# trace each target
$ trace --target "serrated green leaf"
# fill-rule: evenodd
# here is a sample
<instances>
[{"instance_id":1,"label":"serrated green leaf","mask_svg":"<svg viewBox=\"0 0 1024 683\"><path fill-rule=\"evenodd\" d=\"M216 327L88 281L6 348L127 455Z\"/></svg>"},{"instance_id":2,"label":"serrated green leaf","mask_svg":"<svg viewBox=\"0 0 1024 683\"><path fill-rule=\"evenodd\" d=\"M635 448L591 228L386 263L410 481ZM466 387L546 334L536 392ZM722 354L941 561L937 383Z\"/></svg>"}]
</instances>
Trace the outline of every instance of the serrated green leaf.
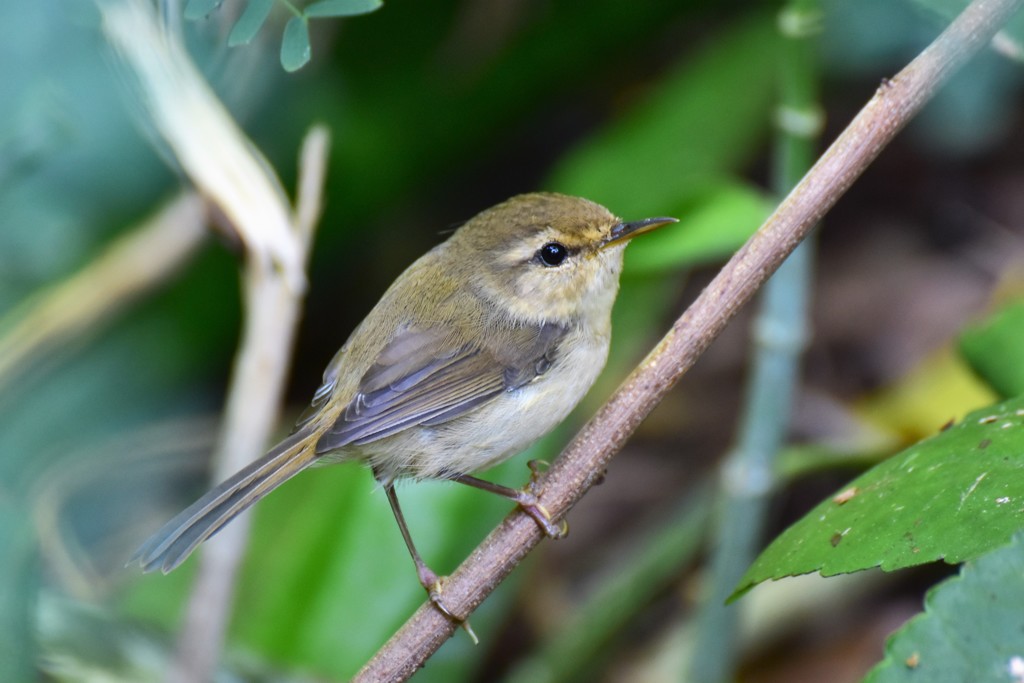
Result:
<instances>
[{"instance_id":1,"label":"serrated green leaf","mask_svg":"<svg viewBox=\"0 0 1024 683\"><path fill-rule=\"evenodd\" d=\"M294 17L288 21L285 27L282 40L280 59L283 68L289 72L294 72L309 62L311 55L311 47L307 20L303 17Z\"/></svg>"},{"instance_id":2,"label":"serrated green leaf","mask_svg":"<svg viewBox=\"0 0 1024 683\"><path fill-rule=\"evenodd\" d=\"M770 213L773 205L765 195L754 188L734 182L725 181L699 193L680 206L677 212L680 222L655 231L631 243L627 254L629 276L659 273L726 257L744 243Z\"/></svg>"},{"instance_id":3,"label":"serrated green leaf","mask_svg":"<svg viewBox=\"0 0 1024 683\"><path fill-rule=\"evenodd\" d=\"M774 78L779 37L771 20L763 17L719 34L704 53L682 61L679 69L667 75L645 102L639 103L627 115L565 157L553 173L549 188L594 199L620 215L631 216L653 211L668 211L710 178L735 170L754 155L771 119L770 114L777 93Z\"/></svg>"},{"instance_id":4,"label":"serrated green leaf","mask_svg":"<svg viewBox=\"0 0 1024 683\"><path fill-rule=\"evenodd\" d=\"M738 585L736 595L765 580L819 571L826 576L879 566L887 571L939 560L957 564L1005 544L1016 530L1024 528L1024 396L970 413L963 421L915 445L877 465L818 506L774 540L749 569Z\"/></svg>"},{"instance_id":5,"label":"serrated green leaf","mask_svg":"<svg viewBox=\"0 0 1024 683\"><path fill-rule=\"evenodd\" d=\"M188 20L197 20L205 18L221 6L223 0L188 0L184 10L184 17Z\"/></svg>"},{"instance_id":6,"label":"serrated green leaf","mask_svg":"<svg viewBox=\"0 0 1024 683\"><path fill-rule=\"evenodd\" d=\"M1024 308L1024 302L1019 302L1006 307L985 321L969 328L962 335L960 341L961 352L973 370L1003 397L1024 394Z\"/></svg>"},{"instance_id":7,"label":"serrated green leaf","mask_svg":"<svg viewBox=\"0 0 1024 683\"><path fill-rule=\"evenodd\" d=\"M945 581L932 588L926 597L926 611L911 620L887 641L885 659L868 674L864 683L894 683L927 681L931 683L977 681L1020 681L1024 675L1024 589L1024 538L1019 533L1010 545L996 550L964 565L959 576Z\"/></svg>"},{"instance_id":8,"label":"serrated green leaf","mask_svg":"<svg viewBox=\"0 0 1024 683\"><path fill-rule=\"evenodd\" d=\"M382 0L319 0L305 8L304 13L307 17L336 17L360 15L372 12L380 8L383 4Z\"/></svg>"},{"instance_id":9,"label":"serrated green leaf","mask_svg":"<svg viewBox=\"0 0 1024 683\"><path fill-rule=\"evenodd\" d=\"M228 45L232 47L247 44L255 37L267 19L274 4L274 0L249 0L245 10L233 26L228 38Z\"/></svg>"}]
</instances>

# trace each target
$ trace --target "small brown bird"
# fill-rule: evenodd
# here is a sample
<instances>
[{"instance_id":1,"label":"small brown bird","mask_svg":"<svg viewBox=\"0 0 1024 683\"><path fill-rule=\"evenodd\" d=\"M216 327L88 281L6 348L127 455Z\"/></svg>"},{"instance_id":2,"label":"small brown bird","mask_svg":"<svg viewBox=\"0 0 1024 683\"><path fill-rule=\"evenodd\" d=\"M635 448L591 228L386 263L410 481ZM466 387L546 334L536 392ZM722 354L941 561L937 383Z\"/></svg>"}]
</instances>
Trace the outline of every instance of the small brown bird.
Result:
<instances>
[{"instance_id":1,"label":"small brown bird","mask_svg":"<svg viewBox=\"0 0 1024 683\"><path fill-rule=\"evenodd\" d=\"M173 571L199 545L244 510L307 466L354 460L366 463L384 488L423 585L439 610L452 617L441 601L439 577L427 567L414 547L393 486L398 478L455 480L516 501L552 537L562 533L529 489L512 489L470 476L519 453L560 423L590 388L606 362L610 337L610 315L617 292L625 245L633 236L676 220L670 217L624 222L599 205L584 199L552 193L519 195L477 215L403 272L330 362L308 412L298 421L294 432L257 461L230 477L164 525L132 557L146 570Z\"/></svg>"}]
</instances>

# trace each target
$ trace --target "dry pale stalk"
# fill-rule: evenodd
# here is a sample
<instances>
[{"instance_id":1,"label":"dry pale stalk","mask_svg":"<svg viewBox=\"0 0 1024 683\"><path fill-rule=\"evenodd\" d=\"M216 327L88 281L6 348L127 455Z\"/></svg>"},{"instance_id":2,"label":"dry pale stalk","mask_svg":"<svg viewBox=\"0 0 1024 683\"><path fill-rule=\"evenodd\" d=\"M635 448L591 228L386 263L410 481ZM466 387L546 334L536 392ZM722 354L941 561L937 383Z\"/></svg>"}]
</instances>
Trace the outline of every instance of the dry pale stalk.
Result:
<instances>
[{"instance_id":1,"label":"dry pale stalk","mask_svg":"<svg viewBox=\"0 0 1024 683\"><path fill-rule=\"evenodd\" d=\"M197 189L225 218L245 248L242 284L245 314L239 350L235 359L225 413L213 461L213 476L219 481L259 457L275 426L305 286L305 266L319 212L328 143L327 131L318 127L309 134L300 162L299 204L293 212L276 175L199 73L176 33L160 23L149 0L99 0L105 34L129 69L148 120ZM248 515L243 515L204 548L176 654L167 678L175 683L200 683L213 678L231 609L235 581L248 538Z\"/></svg>"},{"instance_id":2,"label":"dry pale stalk","mask_svg":"<svg viewBox=\"0 0 1024 683\"><path fill-rule=\"evenodd\" d=\"M233 370L220 438L215 454L213 479L219 481L245 466L262 453L275 425L301 306L301 294L285 274L266 259L255 259L247 262L243 272L245 315L242 337ZM205 546L178 647L178 654L168 680L174 683L200 683L210 679L220 653L230 613L236 577L247 543L250 523L248 514L243 514ZM329 139L326 129L316 126L307 136L301 153L298 200L293 219L293 232L304 263L319 218Z\"/></svg>"}]
</instances>

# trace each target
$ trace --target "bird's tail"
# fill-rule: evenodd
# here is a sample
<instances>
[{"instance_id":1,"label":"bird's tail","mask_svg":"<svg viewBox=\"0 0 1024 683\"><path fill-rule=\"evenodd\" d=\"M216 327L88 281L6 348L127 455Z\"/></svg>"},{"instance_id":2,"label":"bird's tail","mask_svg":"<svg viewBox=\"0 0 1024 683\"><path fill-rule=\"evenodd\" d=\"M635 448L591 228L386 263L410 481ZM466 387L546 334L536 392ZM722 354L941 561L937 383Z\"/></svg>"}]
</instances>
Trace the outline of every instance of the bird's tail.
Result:
<instances>
[{"instance_id":1,"label":"bird's tail","mask_svg":"<svg viewBox=\"0 0 1024 683\"><path fill-rule=\"evenodd\" d=\"M264 456L241 470L211 490L168 522L142 545L127 564L139 563L145 572L158 569L166 573L176 568L192 553L195 548L246 509L282 483L310 465L317 459L314 443L309 439L311 430L301 429L281 442Z\"/></svg>"}]
</instances>

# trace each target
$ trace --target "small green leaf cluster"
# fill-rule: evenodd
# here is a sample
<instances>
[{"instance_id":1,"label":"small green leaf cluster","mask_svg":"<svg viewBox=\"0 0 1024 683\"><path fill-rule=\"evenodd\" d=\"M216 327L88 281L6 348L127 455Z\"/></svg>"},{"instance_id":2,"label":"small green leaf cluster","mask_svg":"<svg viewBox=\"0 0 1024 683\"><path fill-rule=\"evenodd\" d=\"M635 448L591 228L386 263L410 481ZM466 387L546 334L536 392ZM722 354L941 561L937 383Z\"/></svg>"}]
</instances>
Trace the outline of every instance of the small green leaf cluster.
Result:
<instances>
[{"instance_id":1,"label":"small green leaf cluster","mask_svg":"<svg viewBox=\"0 0 1024 683\"><path fill-rule=\"evenodd\" d=\"M280 55L281 66L287 71L294 72L309 62L312 54L309 32L309 21L315 18L355 16L372 12L382 7L382 0L319 0L301 9L297 7L288 0L280 0L294 16L286 23L283 34ZM248 0L245 9L234 25L228 37L228 45L232 47L247 44L252 41L267 21L276 0ZM203 19L219 8L223 0L189 0L185 8L185 19L194 20Z\"/></svg>"}]
</instances>

